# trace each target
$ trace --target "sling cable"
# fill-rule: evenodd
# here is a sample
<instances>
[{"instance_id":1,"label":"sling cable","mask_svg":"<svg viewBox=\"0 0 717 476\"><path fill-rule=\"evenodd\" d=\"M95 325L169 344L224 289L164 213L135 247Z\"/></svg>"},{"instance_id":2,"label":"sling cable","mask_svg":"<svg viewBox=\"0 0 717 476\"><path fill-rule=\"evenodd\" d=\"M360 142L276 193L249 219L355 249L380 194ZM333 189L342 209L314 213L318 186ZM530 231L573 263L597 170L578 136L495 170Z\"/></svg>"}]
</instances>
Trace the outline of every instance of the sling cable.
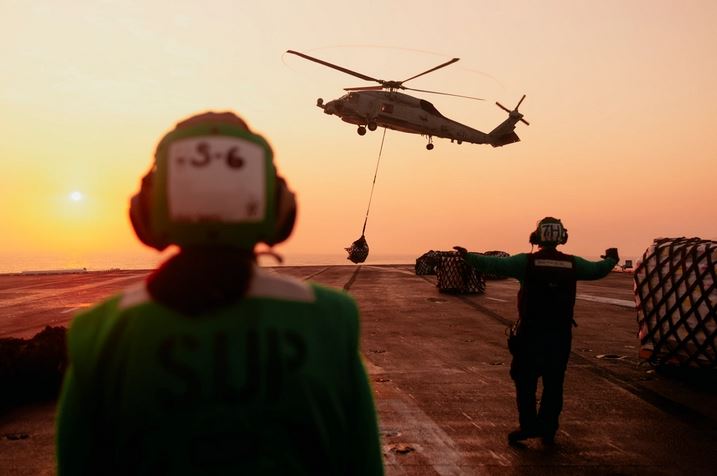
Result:
<instances>
[{"instance_id":1,"label":"sling cable","mask_svg":"<svg viewBox=\"0 0 717 476\"><path fill-rule=\"evenodd\" d=\"M382 139L377 161L370 194L369 200L362 231L360 238L354 241L350 246L344 249L349 253L347 259L357 264L362 263L367 259L369 252L369 246L366 240L365 235L366 227L369 215L373 193L382 153L384 143L386 134L386 127L383 131Z\"/></svg>"}]
</instances>

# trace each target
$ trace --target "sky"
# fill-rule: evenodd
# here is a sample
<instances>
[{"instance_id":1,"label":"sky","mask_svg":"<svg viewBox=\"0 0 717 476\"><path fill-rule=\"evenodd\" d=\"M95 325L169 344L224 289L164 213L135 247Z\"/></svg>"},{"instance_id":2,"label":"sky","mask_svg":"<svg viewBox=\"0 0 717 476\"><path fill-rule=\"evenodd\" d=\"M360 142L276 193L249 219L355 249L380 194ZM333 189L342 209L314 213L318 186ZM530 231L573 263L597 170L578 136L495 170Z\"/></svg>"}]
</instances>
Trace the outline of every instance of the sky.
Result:
<instances>
[{"instance_id":1,"label":"sky","mask_svg":"<svg viewBox=\"0 0 717 476\"><path fill-rule=\"evenodd\" d=\"M289 261L303 255L338 255L361 233L383 131L358 136L354 127L315 107L318 96L327 101L342 96L344 87L371 85L359 79L285 53L291 48L376 78L402 80L458 56L459 62L410 82L411 87L486 98L478 101L418 93L446 116L487 133L506 117L495 100L511 108L526 94L520 109L531 126L517 125L521 142L498 148L434 139L435 150L427 151L423 136L387 131L366 233L373 257L392 255L418 256L427 251L461 245L475 251L529 252L528 236L542 216L560 217L570 233L564 251L595 258L608 247L618 247L623 257L640 257L655 237L686 236L717 240L717 136L714 132L717 115L717 2L705 1L457 1L390 0L357 2L328 1L94 1L0 0L0 217L0 272L41 267L152 266L165 256L143 247L133 235L127 213L129 199L151 164L156 142L181 119L206 110L235 111L272 144L278 169L298 195L299 219L291 239L276 248Z\"/></svg>"}]
</instances>

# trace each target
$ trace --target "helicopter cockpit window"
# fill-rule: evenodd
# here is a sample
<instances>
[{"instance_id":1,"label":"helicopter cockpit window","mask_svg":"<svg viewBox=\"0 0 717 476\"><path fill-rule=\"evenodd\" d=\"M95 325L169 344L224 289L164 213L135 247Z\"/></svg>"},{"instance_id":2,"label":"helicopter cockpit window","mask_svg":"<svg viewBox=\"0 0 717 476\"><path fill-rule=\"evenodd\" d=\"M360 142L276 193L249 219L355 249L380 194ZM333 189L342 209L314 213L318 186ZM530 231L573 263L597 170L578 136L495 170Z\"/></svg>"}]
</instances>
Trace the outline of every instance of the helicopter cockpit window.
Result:
<instances>
[{"instance_id":1,"label":"helicopter cockpit window","mask_svg":"<svg viewBox=\"0 0 717 476\"><path fill-rule=\"evenodd\" d=\"M358 103L359 99L359 95L355 93L349 93L348 97L348 101L351 103Z\"/></svg>"},{"instance_id":2,"label":"helicopter cockpit window","mask_svg":"<svg viewBox=\"0 0 717 476\"><path fill-rule=\"evenodd\" d=\"M433 104L425 100L420 100L420 107L425 111L435 116L442 117L443 117L441 113L437 110Z\"/></svg>"}]
</instances>

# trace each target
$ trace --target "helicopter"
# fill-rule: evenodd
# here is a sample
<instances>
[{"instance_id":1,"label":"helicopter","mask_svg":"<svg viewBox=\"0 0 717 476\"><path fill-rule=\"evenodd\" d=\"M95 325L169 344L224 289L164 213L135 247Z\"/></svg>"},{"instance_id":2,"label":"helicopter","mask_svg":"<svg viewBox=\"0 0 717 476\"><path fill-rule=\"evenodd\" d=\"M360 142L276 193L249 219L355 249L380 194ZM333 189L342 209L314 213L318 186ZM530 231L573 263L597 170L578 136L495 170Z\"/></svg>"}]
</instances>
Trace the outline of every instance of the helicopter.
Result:
<instances>
[{"instance_id":1,"label":"helicopter","mask_svg":"<svg viewBox=\"0 0 717 476\"><path fill-rule=\"evenodd\" d=\"M426 148L431 151L434 147L433 137L446 138L458 144L465 142L477 144L489 144L495 148L520 141L518 135L514 132L515 126L519 121L529 125L518 109L525 98L524 94L512 111L496 101L496 105L508 113L508 117L488 134L443 116L431 102L397 91L406 90L478 100L482 98L404 87L404 83L459 61L457 57L402 81L385 80L377 79L293 50L287 50L287 53L292 54L367 81L375 82L380 85L359 87L343 88L348 93L339 98L326 102L320 97L315 104L326 114L338 116L343 121L357 126L357 133L362 136L380 127L408 133L419 134L429 139Z\"/></svg>"}]
</instances>

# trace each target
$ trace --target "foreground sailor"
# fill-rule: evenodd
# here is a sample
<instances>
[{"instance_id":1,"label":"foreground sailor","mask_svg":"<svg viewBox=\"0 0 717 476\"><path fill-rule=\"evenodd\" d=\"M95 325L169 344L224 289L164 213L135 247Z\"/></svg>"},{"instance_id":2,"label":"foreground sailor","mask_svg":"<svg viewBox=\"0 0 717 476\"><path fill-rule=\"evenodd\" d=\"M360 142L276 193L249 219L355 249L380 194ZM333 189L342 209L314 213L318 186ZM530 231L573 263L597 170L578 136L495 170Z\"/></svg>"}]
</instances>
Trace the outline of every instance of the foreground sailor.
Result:
<instances>
[{"instance_id":1,"label":"foreground sailor","mask_svg":"<svg viewBox=\"0 0 717 476\"><path fill-rule=\"evenodd\" d=\"M468 263L484 273L512 277L521 281L518 296L519 319L512 333L509 345L513 357L510 374L515 383L520 428L508 434L509 443L514 443L530 438L541 437L545 443L551 444L554 440L563 403L563 389L564 377L570 353L577 280L595 280L606 276L619 261L617 248L607 249L602 261L592 262L579 257L562 253L555 248L567 242L568 235L560 220L552 217L546 217L538 222L536 230L531 233L529 240L531 244L540 246L538 252L527 254L519 254L509 257L492 257L468 252L463 247L455 247ZM536 409L537 382L542 377L543 390L539 409Z\"/></svg>"},{"instance_id":2,"label":"foreground sailor","mask_svg":"<svg viewBox=\"0 0 717 476\"><path fill-rule=\"evenodd\" d=\"M158 145L152 170L143 178L140 192L131 200L130 217L140 241L160 251L173 243L180 249L141 284L75 317L68 335L69 366L58 409L57 449L59 475L110 474L383 474L375 409L367 377L358 352L359 318L356 304L347 294L266 271L256 266L254 248L259 241L273 246L290 235L296 212L294 196L276 173L269 144L232 113L205 113L179 123Z\"/></svg>"}]
</instances>

